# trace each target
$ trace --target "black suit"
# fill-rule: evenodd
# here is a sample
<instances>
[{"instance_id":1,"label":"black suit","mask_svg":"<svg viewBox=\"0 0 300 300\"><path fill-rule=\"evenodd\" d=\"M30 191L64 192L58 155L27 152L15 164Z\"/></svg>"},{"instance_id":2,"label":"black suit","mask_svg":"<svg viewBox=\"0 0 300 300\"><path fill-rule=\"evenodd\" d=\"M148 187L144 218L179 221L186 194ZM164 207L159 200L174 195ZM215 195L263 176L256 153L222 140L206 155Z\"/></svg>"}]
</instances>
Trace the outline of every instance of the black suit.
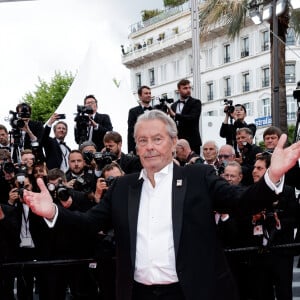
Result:
<instances>
[{"instance_id":1,"label":"black suit","mask_svg":"<svg viewBox=\"0 0 300 300\"><path fill-rule=\"evenodd\" d=\"M68 160L68 156L64 158L64 155L58 142L56 138L53 138L48 135L50 135L51 127L50 127L46 125L44 131L41 141L41 146L45 148L44 149L46 157L46 163L47 167L49 170L55 168L60 168L61 164L63 160L64 159ZM68 149L69 153L71 150L68 146L64 145Z\"/></svg>"},{"instance_id":2,"label":"black suit","mask_svg":"<svg viewBox=\"0 0 300 300\"><path fill-rule=\"evenodd\" d=\"M112 131L113 129L111 121L109 115L105 114L96 113L93 119L98 125L98 129L93 129L92 138L92 142L96 144L97 151L101 151L102 150L104 146L103 139L104 136L107 131ZM80 142L80 138L78 135L77 129L75 127L75 139L78 144ZM88 130L90 129L89 127Z\"/></svg>"},{"instance_id":3,"label":"black suit","mask_svg":"<svg viewBox=\"0 0 300 300\"><path fill-rule=\"evenodd\" d=\"M190 97L186 101L184 105L180 114L176 113L177 106L180 102L179 100L172 104L171 108L176 114L174 118L177 125L178 133L178 139L186 139L189 143L192 150L199 154L200 154L200 147L202 143L199 130L199 120L201 113L202 106L200 100Z\"/></svg>"},{"instance_id":4,"label":"black suit","mask_svg":"<svg viewBox=\"0 0 300 300\"><path fill-rule=\"evenodd\" d=\"M240 198L239 187L230 185L223 179L215 175L214 169L209 166L198 164L183 167L174 166L172 192L172 212L173 236L176 264L176 271L186 300L202 299L207 300L236 299L236 293L233 280L217 238L215 221L213 215L213 210L224 211L229 208L242 207L252 211L261 204L254 195L258 194L265 195L263 205L269 206L276 196L267 186L264 180L252 186ZM101 229L113 227L115 231L116 245L117 287L117 300L127 300L131 299L133 283L136 253L138 213L143 182L138 173L119 177L108 191L100 203L84 214L77 212L70 212L60 207L57 222L57 228L73 227L96 233Z\"/></svg>"},{"instance_id":5,"label":"black suit","mask_svg":"<svg viewBox=\"0 0 300 300\"><path fill-rule=\"evenodd\" d=\"M134 107L129 110L128 117L128 128L127 139L128 149L128 153L133 152L131 153L136 153L136 149L135 148L136 146L134 138L134 127L138 117L145 112L144 111L143 106L139 105L135 107Z\"/></svg>"}]
</instances>

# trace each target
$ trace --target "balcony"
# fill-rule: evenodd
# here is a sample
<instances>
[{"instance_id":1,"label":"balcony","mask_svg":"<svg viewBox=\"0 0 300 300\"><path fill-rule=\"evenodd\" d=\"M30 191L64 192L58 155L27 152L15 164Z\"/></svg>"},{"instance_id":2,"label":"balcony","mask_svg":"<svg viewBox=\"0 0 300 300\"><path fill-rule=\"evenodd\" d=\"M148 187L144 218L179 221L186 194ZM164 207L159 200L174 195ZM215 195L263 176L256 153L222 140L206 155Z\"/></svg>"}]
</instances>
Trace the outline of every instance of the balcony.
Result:
<instances>
[{"instance_id":1,"label":"balcony","mask_svg":"<svg viewBox=\"0 0 300 300\"><path fill-rule=\"evenodd\" d=\"M230 56L225 56L224 59L224 63L229 63L230 61Z\"/></svg>"},{"instance_id":2,"label":"balcony","mask_svg":"<svg viewBox=\"0 0 300 300\"><path fill-rule=\"evenodd\" d=\"M266 78L262 80L262 87L264 88L265 87L269 87L270 86L270 82L269 78Z\"/></svg>"},{"instance_id":3,"label":"balcony","mask_svg":"<svg viewBox=\"0 0 300 300\"><path fill-rule=\"evenodd\" d=\"M249 50L244 50L246 51L242 51L241 54L241 58L243 58L249 56Z\"/></svg>"},{"instance_id":4,"label":"balcony","mask_svg":"<svg viewBox=\"0 0 300 300\"><path fill-rule=\"evenodd\" d=\"M269 42L267 42L263 44L261 48L262 51L268 51L270 49L270 45Z\"/></svg>"},{"instance_id":5,"label":"balcony","mask_svg":"<svg viewBox=\"0 0 300 300\"><path fill-rule=\"evenodd\" d=\"M188 28L182 29L177 35L174 31L169 35L165 35L164 39L160 40L156 39L153 39L153 43L145 46L146 47L132 49L125 53L122 57L122 62L126 67L130 68L137 67L141 65L164 57L174 53L177 53L182 50L187 49L192 47L192 33L190 27L186 27Z\"/></svg>"},{"instance_id":6,"label":"balcony","mask_svg":"<svg viewBox=\"0 0 300 300\"><path fill-rule=\"evenodd\" d=\"M226 97L231 96L231 88L226 88L224 91L224 96Z\"/></svg>"}]
</instances>

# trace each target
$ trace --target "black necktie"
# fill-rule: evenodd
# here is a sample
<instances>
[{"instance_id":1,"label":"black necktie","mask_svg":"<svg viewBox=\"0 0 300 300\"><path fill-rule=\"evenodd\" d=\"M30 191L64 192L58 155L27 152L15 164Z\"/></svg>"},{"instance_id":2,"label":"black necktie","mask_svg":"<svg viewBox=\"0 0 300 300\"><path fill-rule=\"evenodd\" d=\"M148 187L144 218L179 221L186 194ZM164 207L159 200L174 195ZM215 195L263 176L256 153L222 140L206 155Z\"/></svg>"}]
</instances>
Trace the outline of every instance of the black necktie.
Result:
<instances>
[{"instance_id":1,"label":"black necktie","mask_svg":"<svg viewBox=\"0 0 300 300\"><path fill-rule=\"evenodd\" d=\"M60 144L66 146L66 143L64 141L60 141Z\"/></svg>"},{"instance_id":2,"label":"black necktie","mask_svg":"<svg viewBox=\"0 0 300 300\"><path fill-rule=\"evenodd\" d=\"M148 107L144 107L143 109L144 111L151 110L152 110L152 107L150 106Z\"/></svg>"}]
</instances>

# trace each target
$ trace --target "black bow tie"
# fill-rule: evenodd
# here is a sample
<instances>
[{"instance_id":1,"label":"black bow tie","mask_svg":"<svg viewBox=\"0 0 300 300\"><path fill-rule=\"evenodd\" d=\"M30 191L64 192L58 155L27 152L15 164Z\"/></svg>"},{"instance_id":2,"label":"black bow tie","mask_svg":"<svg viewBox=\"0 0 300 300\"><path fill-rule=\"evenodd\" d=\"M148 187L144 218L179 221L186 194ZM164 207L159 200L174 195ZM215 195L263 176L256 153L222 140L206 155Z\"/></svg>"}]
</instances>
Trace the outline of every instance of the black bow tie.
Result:
<instances>
[{"instance_id":1,"label":"black bow tie","mask_svg":"<svg viewBox=\"0 0 300 300\"><path fill-rule=\"evenodd\" d=\"M152 107L150 106L148 107L144 107L143 109L144 111L148 110L152 110Z\"/></svg>"},{"instance_id":2,"label":"black bow tie","mask_svg":"<svg viewBox=\"0 0 300 300\"><path fill-rule=\"evenodd\" d=\"M58 142L62 145L66 145L67 144L63 141Z\"/></svg>"}]
</instances>

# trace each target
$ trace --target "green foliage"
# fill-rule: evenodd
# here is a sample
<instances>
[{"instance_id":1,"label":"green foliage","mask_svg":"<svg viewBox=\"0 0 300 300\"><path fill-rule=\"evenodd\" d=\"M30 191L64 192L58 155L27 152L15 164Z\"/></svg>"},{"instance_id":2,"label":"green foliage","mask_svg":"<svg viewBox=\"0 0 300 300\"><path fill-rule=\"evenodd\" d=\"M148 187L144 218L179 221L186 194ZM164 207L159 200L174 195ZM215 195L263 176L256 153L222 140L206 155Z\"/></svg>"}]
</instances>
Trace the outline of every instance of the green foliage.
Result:
<instances>
[{"instance_id":1,"label":"green foliage","mask_svg":"<svg viewBox=\"0 0 300 300\"><path fill-rule=\"evenodd\" d=\"M291 124L293 125L289 125L288 128L288 143L289 145L292 144L294 139L295 125Z\"/></svg>"},{"instance_id":2,"label":"green foliage","mask_svg":"<svg viewBox=\"0 0 300 300\"><path fill-rule=\"evenodd\" d=\"M30 105L32 109L32 113L31 118L34 120L39 120L43 122L47 121L57 108L65 96L74 80L74 75L70 72L71 73L66 72L62 75L60 72L56 72L50 83L48 83L39 77L38 79L39 83L36 85L36 89L34 92L30 92L26 93L22 100Z\"/></svg>"},{"instance_id":3,"label":"green foliage","mask_svg":"<svg viewBox=\"0 0 300 300\"><path fill-rule=\"evenodd\" d=\"M167 7L175 7L180 5L188 1L186 0L164 0L164 6Z\"/></svg>"},{"instance_id":4,"label":"green foliage","mask_svg":"<svg viewBox=\"0 0 300 300\"><path fill-rule=\"evenodd\" d=\"M147 20L152 18L160 14L162 11L158 9L153 9L155 10L145 10L141 11L142 15L142 21L147 21Z\"/></svg>"},{"instance_id":5,"label":"green foliage","mask_svg":"<svg viewBox=\"0 0 300 300\"><path fill-rule=\"evenodd\" d=\"M258 145L262 150L265 150L265 145L264 141L260 141Z\"/></svg>"}]
</instances>

